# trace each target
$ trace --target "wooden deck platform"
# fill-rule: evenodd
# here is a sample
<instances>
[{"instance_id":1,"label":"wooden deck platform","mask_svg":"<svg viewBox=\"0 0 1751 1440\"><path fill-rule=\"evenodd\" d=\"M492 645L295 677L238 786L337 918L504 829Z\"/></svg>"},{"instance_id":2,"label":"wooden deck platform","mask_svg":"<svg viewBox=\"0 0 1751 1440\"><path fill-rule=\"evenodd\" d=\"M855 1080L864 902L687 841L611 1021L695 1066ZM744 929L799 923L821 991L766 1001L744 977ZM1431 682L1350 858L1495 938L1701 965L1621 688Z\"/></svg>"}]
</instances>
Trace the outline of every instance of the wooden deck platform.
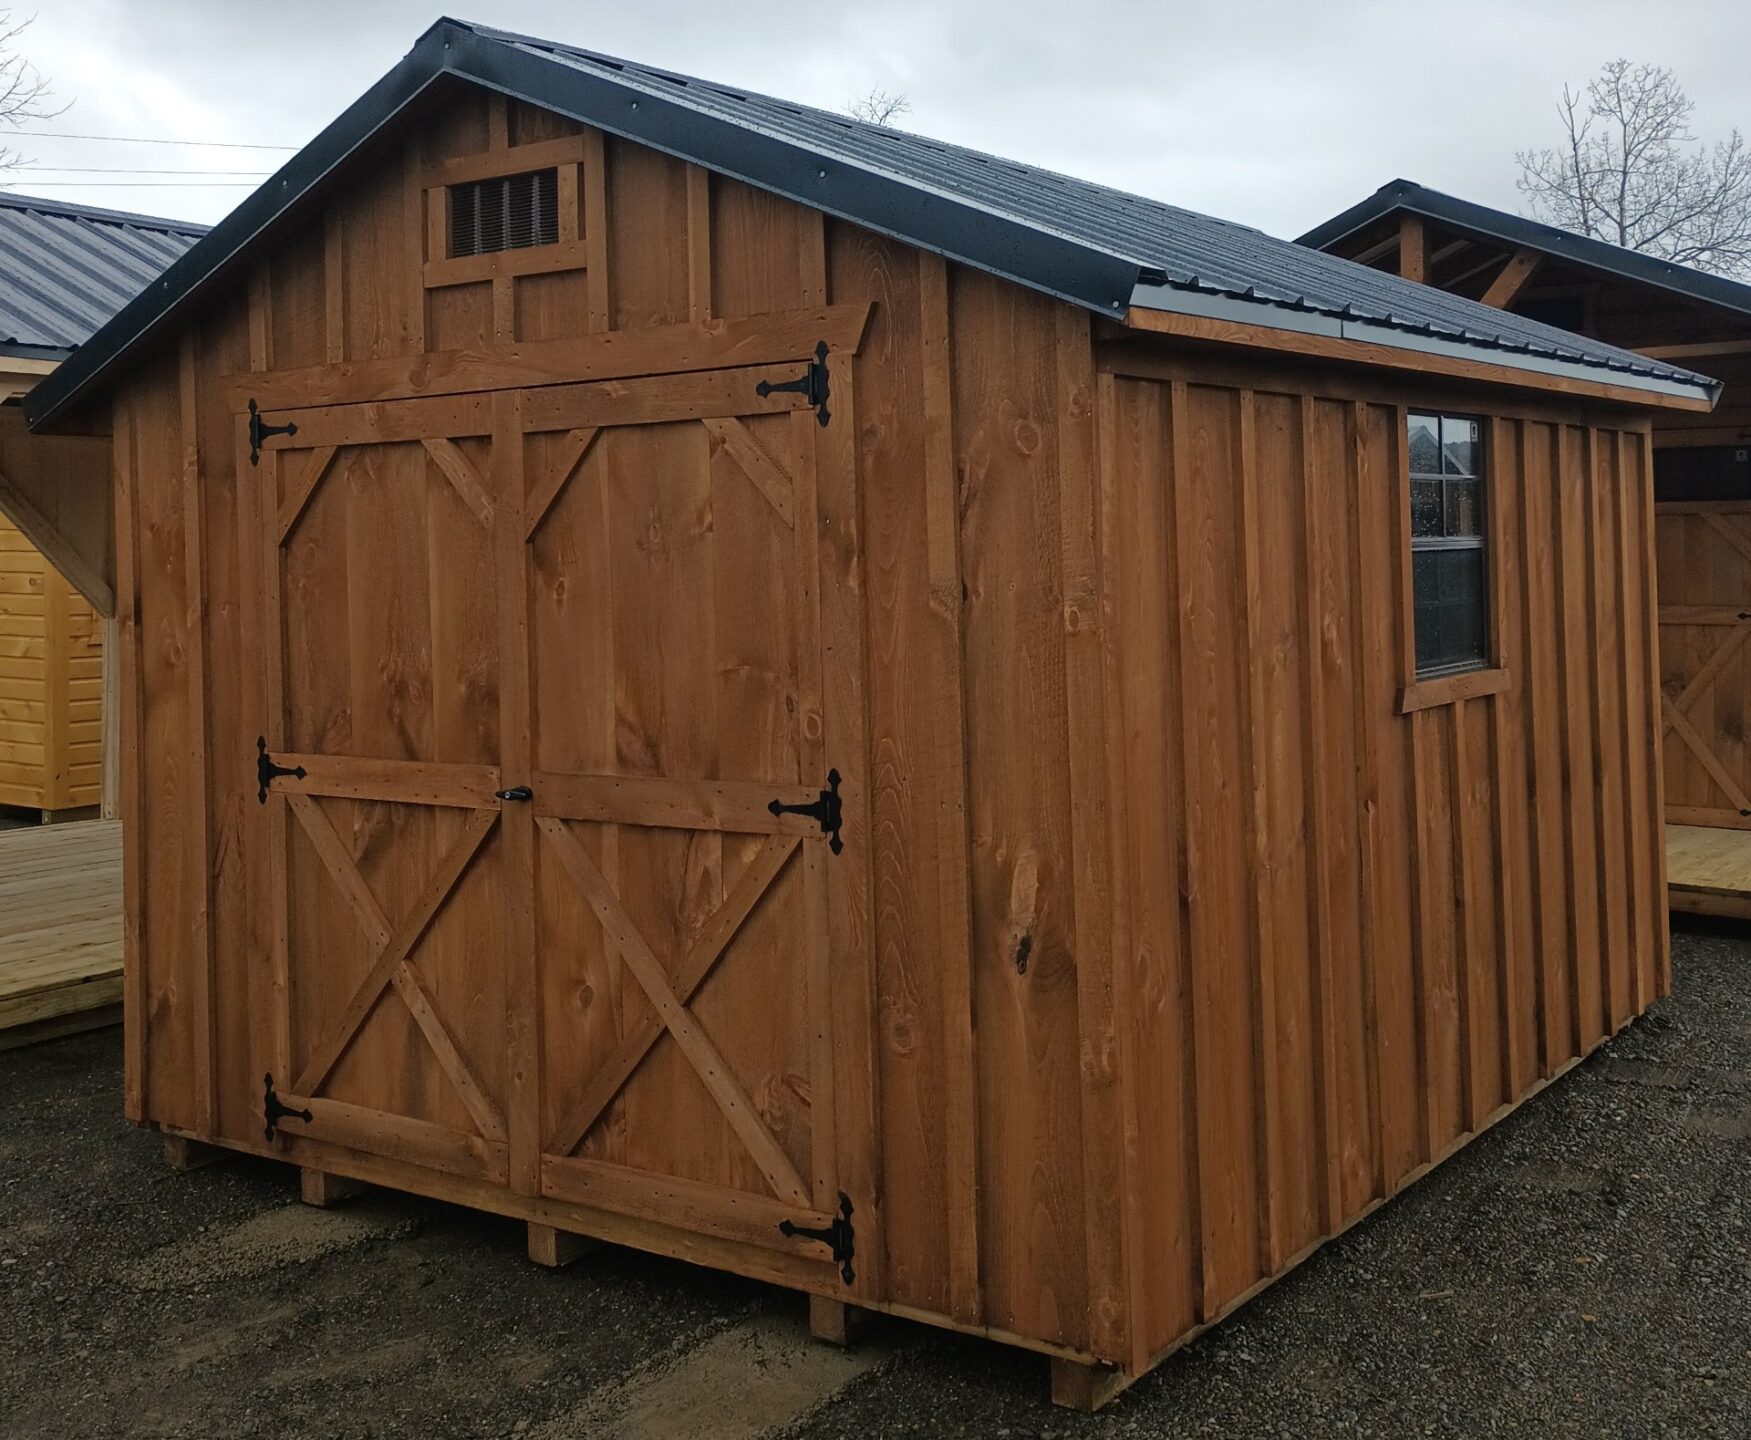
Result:
<instances>
[{"instance_id":1,"label":"wooden deck platform","mask_svg":"<svg viewBox=\"0 0 1751 1440\"><path fill-rule=\"evenodd\" d=\"M1669 906L1675 912L1751 920L1751 832L1721 828L1668 825L1666 830Z\"/></svg>"},{"instance_id":2,"label":"wooden deck platform","mask_svg":"<svg viewBox=\"0 0 1751 1440\"><path fill-rule=\"evenodd\" d=\"M119 822L101 820L0 831L0 1048L117 1020L121 998L121 838Z\"/></svg>"}]
</instances>

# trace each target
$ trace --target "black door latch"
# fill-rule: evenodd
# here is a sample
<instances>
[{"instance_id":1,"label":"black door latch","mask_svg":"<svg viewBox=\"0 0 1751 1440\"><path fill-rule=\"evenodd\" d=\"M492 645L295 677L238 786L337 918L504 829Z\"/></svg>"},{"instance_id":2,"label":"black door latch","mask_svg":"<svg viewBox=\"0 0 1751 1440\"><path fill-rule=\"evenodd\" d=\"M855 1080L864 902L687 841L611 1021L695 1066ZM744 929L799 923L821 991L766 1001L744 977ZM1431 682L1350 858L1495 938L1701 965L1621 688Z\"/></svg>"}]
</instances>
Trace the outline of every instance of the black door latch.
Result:
<instances>
[{"instance_id":1,"label":"black door latch","mask_svg":"<svg viewBox=\"0 0 1751 1440\"><path fill-rule=\"evenodd\" d=\"M522 785L499 790L495 792L495 797L503 802L527 802L533 798L533 792L530 786Z\"/></svg>"},{"instance_id":2,"label":"black door latch","mask_svg":"<svg viewBox=\"0 0 1751 1440\"><path fill-rule=\"evenodd\" d=\"M827 364L828 346L824 340L817 343L814 361L810 363L802 376L790 381L778 382L761 381L756 386L756 394L763 398L775 393L798 393L804 396L808 404L816 410L818 422L823 427L829 423L829 376Z\"/></svg>"},{"instance_id":3,"label":"black door latch","mask_svg":"<svg viewBox=\"0 0 1751 1440\"><path fill-rule=\"evenodd\" d=\"M779 1224L780 1233L788 1238L802 1238L818 1241L830 1247L833 1259L839 1266L842 1280L849 1285L855 1281L855 1273L851 1264L855 1253L855 1238L852 1220L853 1210L852 1202L844 1192L839 1192L839 1214L828 1227L804 1227L787 1220Z\"/></svg>"},{"instance_id":4,"label":"black door latch","mask_svg":"<svg viewBox=\"0 0 1751 1440\"><path fill-rule=\"evenodd\" d=\"M839 792L841 777L837 769L831 769L828 778L828 788L821 790L816 801L803 805L781 803L778 799L771 801L767 808L772 815L797 814L813 819L820 825L823 833L829 836L829 846L834 855L841 852L842 801Z\"/></svg>"},{"instance_id":5,"label":"black door latch","mask_svg":"<svg viewBox=\"0 0 1751 1440\"><path fill-rule=\"evenodd\" d=\"M276 777L307 778L307 772L303 766L285 767L276 764L267 751L265 737L258 737L257 775L258 779L258 802L265 805L271 781Z\"/></svg>"},{"instance_id":6,"label":"black door latch","mask_svg":"<svg viewBox=\"0 0 1751 1440\"><path fill-rule=\"evenodd\" d=\"M270 1072L264 1076L264 1100L265 1138L270 1142L275 1139L278 1126L282 1120L296 1119L306 1124L312 1123L314 1117L308 1109L294 1110L284 1104L275 1092L273 1076Z\"/></svg>"},{"instance_id":7,"label":"black door latch","mask_svg":"<svg viewBox=\"0 0 1751 1440\"><path fill-rule=\"evenodd\" d=\"M252 466L258 465L261 446L268 437L276 435L296 436L298 425L290 422L284 425L274 426L265 423L255 400L251 399L248 406L249 416L250 459Z\"/></svg>"}]
</instances>

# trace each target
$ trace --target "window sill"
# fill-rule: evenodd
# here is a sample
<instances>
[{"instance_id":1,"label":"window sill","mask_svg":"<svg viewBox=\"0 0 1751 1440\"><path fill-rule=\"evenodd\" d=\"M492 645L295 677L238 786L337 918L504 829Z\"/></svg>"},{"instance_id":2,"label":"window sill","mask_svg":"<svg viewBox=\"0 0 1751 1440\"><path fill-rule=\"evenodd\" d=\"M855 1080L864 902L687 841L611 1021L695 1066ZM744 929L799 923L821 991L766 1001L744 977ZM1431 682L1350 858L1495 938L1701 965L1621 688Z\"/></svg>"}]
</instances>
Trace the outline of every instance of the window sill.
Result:
<instances>
[{"instance_id":1,"label":"window sill","mask_svg":"<svg viewBox=\"0 0 1751 1440\"><path fill-rule=\"evenodd\" d=\"M1509 672L1502 668L1484 668L1424 679L1402 688L1399 693L1397 711L1400 715L1499 693L1509 686Z\"/></svg>"}]
</instances>

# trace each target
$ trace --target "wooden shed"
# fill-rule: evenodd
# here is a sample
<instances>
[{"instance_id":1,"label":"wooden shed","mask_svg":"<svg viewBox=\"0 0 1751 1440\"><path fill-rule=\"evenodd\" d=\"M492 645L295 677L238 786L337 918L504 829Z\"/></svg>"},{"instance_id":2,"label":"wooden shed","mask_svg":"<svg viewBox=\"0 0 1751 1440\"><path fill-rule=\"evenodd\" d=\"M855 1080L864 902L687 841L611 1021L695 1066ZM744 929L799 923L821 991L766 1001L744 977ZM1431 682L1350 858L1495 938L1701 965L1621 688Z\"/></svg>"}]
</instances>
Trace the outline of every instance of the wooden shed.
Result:
<instances>
[{"instance_id":1,"label":"wooden shed","mask_svg":"<svg viewBox=\"0 0 1751 1440\"><path fill-rule=\"evenodd\" d=\"M32 437L16 400L35 386L203 233L206 227L11 193L0 193L0 807L35 811L47 820L93 809L103 799L104 626L114 611L107 540L109 440L102 436Z\"/></svg>"},{"instance_id":2,"label":"wooden shed","mask_svg":"<svg viewBox=\"0 0 1751 1440\"><path fill-rule=\"evenodd\" d=\"M861 1309L904 1315L1045 1352L1060 1401L1095 1406L1576 1062L1665 991L1648 415L1712 404L1704 379L1179 209L923 139L554 44L447 21L31 398L36 427L112 419L126 723L127 1113L172 1135L291 1161L319 1196L340 1176L520 1217L550 1260L556 1231L630 1244L807 1291L823 1335Z\"/></svg>"},{"instance_id":3,"label":"wooden shed","mask_svg":"<svg viewBox=\"0 0 1751 1440\"><path fill-rule=\"evenodd\" d=\"M1694 367L1721 382L1721 398L1713 413L1662 411L1653 416L1656 581L1660 626L1661 721L1670 904L1676 910L1751 920L1751 646L1751 438L1751 285L1565 231L1398 179L1301 238L1306 243L1668 362Z\"/></svg>"}]
</instances>

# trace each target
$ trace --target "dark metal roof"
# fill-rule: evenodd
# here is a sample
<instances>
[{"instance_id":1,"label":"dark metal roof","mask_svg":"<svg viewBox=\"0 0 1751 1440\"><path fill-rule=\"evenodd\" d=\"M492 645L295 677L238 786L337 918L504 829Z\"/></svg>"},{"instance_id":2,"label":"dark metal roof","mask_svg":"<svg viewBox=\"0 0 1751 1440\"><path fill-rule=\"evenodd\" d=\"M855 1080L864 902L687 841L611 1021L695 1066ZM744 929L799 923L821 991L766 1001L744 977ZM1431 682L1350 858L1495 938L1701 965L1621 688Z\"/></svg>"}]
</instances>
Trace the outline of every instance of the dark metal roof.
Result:
<instances>
[{"instance_id":1,"label":"dark metal roof","mask_svg":"<svg viewBox=\"0 0 1751 1440\"><path fill-rule=\"evenodd\" d=\"M33 426L46 423L376 132L443 75L459 76L1080 305L1116 317L1133 305L1208 315L1213 302L1252 324L1342 334L1364 325L1371 340L1412 349L1484 349L1502 365L1541 373L1584 373L1605 382L1704 399L1719 393L1715 381L1272 237L1251 228L986 154L730 87L484 26L444 19L427 31L405 59L243 204L84 350L31 393L27 406Z\"/></svg>"},{"instance_id":2,"label":"dark metal roof","mask_svg":"<svg viewBox=\"0 0 1751 1440\"><path fill-rule=\"evenodd\" d=\"M59 360L82 344L207 231L203 226L10 193L0 193L0 351Z\"/></svg>"},{"instance_id":3,"label":"dark metal roof","mask_svg":"<svg viewBox=\"0 0 1751 1440\"><path fill-rule=\"evenodd\" d=\"M1691 299L1751 316L1751 285L1699 271L1693 268L1450 195L1401 178L1393 180L1362 201L1302 235L1296 243L1324 251L1353 234L1397 213L1413 213L1518 248L1527 248L1628 281L1650 285Z\"/></svg>"}]
</instances>

